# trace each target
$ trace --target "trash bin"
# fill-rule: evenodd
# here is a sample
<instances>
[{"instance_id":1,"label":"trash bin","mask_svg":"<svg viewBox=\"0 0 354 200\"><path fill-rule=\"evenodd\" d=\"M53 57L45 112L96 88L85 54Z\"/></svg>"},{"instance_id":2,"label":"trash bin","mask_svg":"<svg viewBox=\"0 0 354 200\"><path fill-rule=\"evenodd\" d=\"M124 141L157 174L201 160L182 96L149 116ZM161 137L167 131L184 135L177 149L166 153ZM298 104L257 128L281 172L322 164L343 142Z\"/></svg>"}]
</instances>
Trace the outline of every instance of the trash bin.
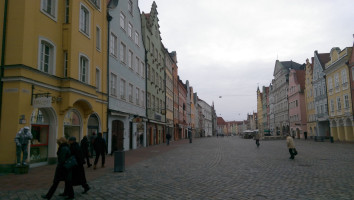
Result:
<instances>
[{"instance_id":1,"label":"trash bin","mask_svg":"<svg viewBox=\"0 0 354 200\"><path fill-rule=\"evenodd\" d=\"M330 137L330 142L333 143L334 141L333 137Z\"/></svg>"},{"instance_id":2,"label":"trash bin","mask_svg":"<svg viewBox=\"0 0 354 200\"><path fill-rule=\"evenodd\" d=\"M124 172L125 170L125 152L123 151L115 151L114 154L114 172Z\"/></svg>"}]
</instances>

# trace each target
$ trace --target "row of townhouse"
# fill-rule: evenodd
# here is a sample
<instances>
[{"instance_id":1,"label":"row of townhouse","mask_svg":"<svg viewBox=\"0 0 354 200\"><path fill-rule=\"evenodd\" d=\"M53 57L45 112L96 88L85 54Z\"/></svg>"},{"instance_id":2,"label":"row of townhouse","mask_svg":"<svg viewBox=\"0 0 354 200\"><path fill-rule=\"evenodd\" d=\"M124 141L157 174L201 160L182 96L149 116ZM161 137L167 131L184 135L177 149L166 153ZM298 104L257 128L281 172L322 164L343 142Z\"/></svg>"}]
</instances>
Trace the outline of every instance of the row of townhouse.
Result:
<instances>
[{"instance_id":1,"label":"row of townhouse","mask_svg":"<svg viewBox=\"0 0 354 200\"><path fill-rule=\"evenodd\" d=\"M284 135L290 133L293 137L302 138L329 139L337 141L354 141L353 123L354 85L354 58L353 47L348 47L342 50L336 47L331 49L329 53L319 53L315 50L314 55L311 59L307 59L305 64L301 65L292 61L281 62L277 60L275 65L274 74L274 78L268 88L263 85L262 92L258 87L257 92L257 113L263 112L263 115L258 122L259 126L264 126L259 130L263 134L269 133L273 135Z\"/></svg>"},{"instance_id":2,"label":"row of townhouse","mask_svg":"<svg viewBox=\"0 0 354 200\"><path fill-rule=\"evenodd\" d=\"M108 152L123 151L163 143L168 132L175 141L188 137L188 130L192 130L194 137L215 135L216 124L215 109L197 96L188 82L183 83L178 76L177 55L175 51L171 52L162 44L158 21L157 4L153 2L150 13L141 13L138 4L138 0L35 0L31 1L21 0L7 0L0 2L0 35L1 75L0 90L0 152L7 152L0 155L0 172L12 172L16 157L14 139L17 132L25 126L29 126L33 135L28 154L30 167L56 163L57 138L75 136L79 141L85 136L92 140L100 131L107 142Z\"/></svg>"},{"instance_id":3,"label":"row of townhouse","mask_svg":"<svg viewBox=\"0 0 354 200\"><path fill-rule=\"evenodd\" d=\"M258 113L253 112L253 114L247 114L247 120L239 121L226 121L222 118L224 117L217 117L217 134L222 135L230 136L233 135L239 135L243 133L243 132L247 130L251 130L255 131L259 129L259 128L257 124L258 118Z\"/></svg>"}]
</instances>

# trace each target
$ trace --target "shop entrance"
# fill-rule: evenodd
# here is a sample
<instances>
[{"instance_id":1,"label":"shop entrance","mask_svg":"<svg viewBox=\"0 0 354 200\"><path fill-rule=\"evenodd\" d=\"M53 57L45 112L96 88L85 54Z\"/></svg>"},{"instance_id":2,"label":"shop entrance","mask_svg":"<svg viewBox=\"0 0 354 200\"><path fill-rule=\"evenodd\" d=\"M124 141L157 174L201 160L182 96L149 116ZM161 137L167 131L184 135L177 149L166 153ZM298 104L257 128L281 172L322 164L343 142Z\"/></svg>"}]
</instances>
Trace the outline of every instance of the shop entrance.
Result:
<instances>
[{"instance_id":1,"label":"shop entrance","mask_svg":"<svg viewBox=\"0 0 354 200\"><path fill-rule=\"evenodd\" d=\"M31 132L33 136L30 147L29 156L29 161L32 166L40 165L47 163L49 157L55 157L56 147L56 117L55 113L52 108L35 108L31 115Z\"/></svg>"},{"instance_id":2,"label":"shop entrance","mask_svg":"<svg viewBox=\"0 0 354 200\"><path fill-rule=\"evenodd\" d=\"M76 141L81 141L80 140L81 120L79 115L78 112L74 111L75 110L72 110L68 111L64 118L64 135L66 139L69 139L71 137L76 137Z\"/></svg>"},{"instance_id":3,"label":"shop entrance","mask_svg":"<svg viewBox=\"0 0 354 200\"><path fill-rule=\"evenodd\" d=\"M99 121L96 115L94 114L93 114L89 117L88 122L88 128L87 137L89 141L89 148L90 154L91 156L95 156L95 152L93 146L94 139L96 138L99 131Z\"/></svg>"},{"instance_id":4,"label":"shop entrance","mask_svg":"<svg viewBox=\"0 0 354 200\"><path fill-rule=\"evenodd\" d=\"M112 120L112 153L115 151L123 151L124 149L124 124L122 121L118 120L114 120L113 122Z\"/></svg>"}]
</instances>

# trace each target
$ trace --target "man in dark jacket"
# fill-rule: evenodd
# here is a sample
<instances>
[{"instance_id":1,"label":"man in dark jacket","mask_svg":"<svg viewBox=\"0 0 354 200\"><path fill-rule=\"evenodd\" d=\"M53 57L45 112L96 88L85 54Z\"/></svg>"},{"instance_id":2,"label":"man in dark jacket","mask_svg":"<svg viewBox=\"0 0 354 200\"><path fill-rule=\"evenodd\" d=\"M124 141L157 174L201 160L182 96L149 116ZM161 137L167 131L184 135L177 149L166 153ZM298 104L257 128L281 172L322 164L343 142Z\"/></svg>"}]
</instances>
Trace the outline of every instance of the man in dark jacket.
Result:
<instances>
[{"instance_id":1,"label":"man in dark jacket","mask_svg":"<svg viewBox=\"0 0 354 200\"><path fill-rule=\"evenodd\" d=\"M55 192L60 181L65 181L65 190L68 197L67 199L74 199L74 193L73 188L71 184L71 177L72 173L71 169L66 169L64 166L65 161L69 158L71 154L70 151L69 146L67 143L66 138L62 137L56 141L59 146L57 153L58 161L52 186L50 188L47 194L45 195L40 196L45 199L51 199L51 198Z\"/></svg>"},{"instance_id":2,"label":"man in dark jacket","mask_svg":"<svg viewBox=\"0 0 354 200\"><path fill-rule=\"evenodd\" d=\"M102 133L100 132L99 131L97 138L95 140L93 145L96 153L96 156L94 164L94 171L96 168L96 166L98 162L100 154L102 157L102 168L104 168L105 160L105 154L107 153L106 142L102 137Z\"/></svg>"},{"instance_id":3,"label":"man in dark jacket","mask_svg":"<svg viewBox=\"0 0 354 200\"><path fill-rule=\"evenodd\" d=\"M88 168L92 166L92 164L90 164L89 147L89 142L87 136L84 136L82 140L81 139L81 143L80 146L83 154L84 160L84 162L86 158L86 161Z\"/></svg>"},{"instance_id":4,"label":"man in dark jacket","mask_svg":"<svg viewBox=\"0 0 354 200\"><path fill-rule=\"evenodd\" d=\"M85 173L83 165L84 163L84 159L83 154L79 145L76 141L76 138L74 137L70 137L69 140L71 155L75 156L78 165L73 167L72 172L72 182L73 186L80 185L84 188L84 190L83 194L87 192L90 188L86 180Z\"/></svg>"}]
</instances>

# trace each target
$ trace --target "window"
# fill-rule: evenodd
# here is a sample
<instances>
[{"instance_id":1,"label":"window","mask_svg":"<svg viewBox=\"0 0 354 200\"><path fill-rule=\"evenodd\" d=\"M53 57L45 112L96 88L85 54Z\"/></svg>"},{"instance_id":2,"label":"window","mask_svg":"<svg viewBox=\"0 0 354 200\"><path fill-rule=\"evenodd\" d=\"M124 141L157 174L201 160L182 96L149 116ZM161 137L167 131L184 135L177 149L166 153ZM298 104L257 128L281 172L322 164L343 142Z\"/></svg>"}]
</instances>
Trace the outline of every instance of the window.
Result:
<instances>
[{"instance_id":1,"label":"window","mask_svg":"<svg viewBox=\"0 0 354 200\"><path fill-rule=\"evenodd\" d=\"M121 99L124 99L125 101L126 91L126 81L123 79L121 79L120 86L120 93Z\"/></svg>"},{"instance_id":2,"label":"window","mask_svg":"<svg viewBox=\"0 0 354 200\"><path fill-rule=\"evenodd\" d=\"M101 91L101 72L99 68L96 68L96 89L97 91Z\"/></svg>"},{"instance_id":3,"label":"window","mask_svg":"<svg viewBox=\"0 0 354 200\"><path fill-rule=\"evenodd\" d=\"M349 98L348 94L345 94L344 97L344 102L345 100L344 104L345 102L345 107L346 109L349 108Z\"/></svg>"},{"instance_id":4,"label":"window","mask_svg":"<svg viewBox=\"0 0 354 200\"><path fill-rule=\"evenodd\" d=\"M147 70L146 75L147 73L147 79L150 80L151 80L150 75L150 66L151 65L147 64Z\"/></svg>"},{"instance_id":5,"label":"window","mask_svg":"<svg viewBox=\"0 0 354 200\"><path fill-rule=\"evenodd\" d=\"M137 73L139 74L139 70L140 72L139 67L140 60L137 56L136 58L136 61L134 67L136 68L134 69L136 72Z\"/></svg>"},{"instance_id":6,"label":"window","mask_svg":"<svg viewBox=\"0 0 354 200\"><path fill-rule=\"evenodd\" d=\"M143 91L141 91L141 104L140 105L144 107L145 105L145 92Z\"/></svg>"},{"instance_id":7,"label":"window","mask_svg":"<svg viewBox=\"0 0 354 200\"><path fill-rule=\"evenodd\" d=\"M332 98L330 101L330 107L331 105L330 109L331 107L331 112L334 112L334 100Z\"/></svg>"},{"instance_id":8,"label":"window","mask_svg":"<svg viewBox=\"0 0 354 200\"><path fill-rule=\"evenodd\" d=\"M80 12L80 27L79 25L80 32L84 33L87 36L91 35L90 34L90 13L88 8L82 4L81 3Z\"/></svg>"},{"instance_id":9,"label":"window","mask_svg":"<svg viewBox=\"0 0 354 200\"><path fill-rule=\"evenodd\" d=\"M338 88L339 86L339 76L337 72L334 77L335 79L335 87Z\"/></svg>"},{"instance_id":10,"label":"window","mask_svg":"<svg viewBox=\"0 0 354 200\"><path fill-rule=\"evenodd\" d=\"M341 109L341 101L340 97L337 97L337 110L340 111Z\"/></svg>"},{"instance_id":11,"label":"window","mask_svg":"<svg viewBox=\"0 0 354 200\"><path fill-rule=\"evenodd\" d=\"M148 91L147 96L147 108L151 108L151 105L150 102L151 104L150 99L150 94Z\"/></svg>"},{"instance_id":12,"label":"window","mask_svg":"<svg viewBox=\"0 0 354 200\"><path fill-rule=\"evenodd\" d=\"M155 71L156 70L152 69L151 74L151 81L154 82L155 82Z\"/></svg>"},{"instance_id":13,"label":"window","mask_svg":"<svg viewBox=\"0 0 354 200\"><path fill-rule=\"evenodd\" d=\"M65 21L64 19L65 23L69 23L69 15L70 3L69 5L70 1L69 3L70 0L65 0Z\"/></svg>"},{"instance_id":14,"label":"window","mask_svg":"<svg viewBox=\"0 0 354 200\"><path fill-rule=\"evenodd\" d=\"M80 81L85 83L89 83L89 79L88 81L89 75L89 60L86 56L82 55L80 55L80 62L79 79Z\"/></svg>"},{"instance_id":15,"label":"window","mask_svg":"<svg viewBox=\"0 0 354 200\"><path fill-rule=\"evenodd\" d=\"M38 59L39 63L38 62L39 70L41 71L50 74L55 74L55 62L56 48L53 43L46 39L40 37L39 40L39 50L38 55L39 55Z\"/></svg>"},{"instance_id":16,"label":"window","mask_svg":"<svg viewBox=\"0 0 354 200\"><path fill-rule=\"evenodd\" d=\"M64 76L65 78L68 77L68 52L66 51L64 51Z\"/></svg>"},{"instance_id":17,"label":"window","mask_svg":"<svg viewBox=\"0 0 354 200\"><path fill-rule=\"evenodd\" d=\"M125 30L125 18L126 18L124 14L122 13L120 13L120 27Z\"/></svg>"},{"instance_id":18,"label":"window","mask_svg":"<svg viewBox=\"0 0 354 200\"><path fill-rule=\"evenodd\" d=\"M121 43L120 48L120 60L124 63L126 63L126 45L123 43Z\"/></svg>"},{"instance_id":19,"label":"window","mask_svg":"<svg viewBox=\"0 0 354 200\"><path fill-rule=\"evenodd\" d=\"M155 109L155 97L156 96L152 95L152 100L151 104L152 102L152 107L151 107L154 111Z\"/></svg>"},{"instance_id":20,"label":"window","mask_svg":"<svg viewBox=\"0 0 354 200\"><path fill-rule=\"evenodd\" d=\"M89 0L96 8L100 9L101 7L101 0Z\"/></svg>"},{"instance_id":21,"label":"window","mask_svg":"<svg viewBox=\"0 0 354 200\"><path fill-rule=\"evenodd\" d=\"M135 43L135 44L139 46L139 33L137 32L135 32L135 41L134 39Z\"/></svg>"},{"instance_id":22,"label":"window","mask_svg":"<svg viewBox=\"0 0 354 200\"><path fill-rule=\"evenodd\" d=\"M110 42L110 54L117 58L118 56L118 47L117 36L113 33L111 33Z\"/></svg>"},{"instance_id":23,"label":"window","mask_svg":"<svg viewBox=\"0 0 354 200\"><path fill-rule=\"evenodd\" d=\"M328 89L330 90L334 89L333 88L332 78L330 76L328 79Z\"/></svg>"},{"instance_id":24,"label":"window","mask_svg":"<svg viewBox=\"0 0 354 200\"><path fill-rule=\"evenodd\" d=\"M101 30L97 25L96 27L96 48L97 50L101 50Z\"/></svg>"},{"instance_id":25,"label":"window","mask_svg":"<svg viewBox=\"0 0 354 200\"><path fill-rule=\"evenodd\" d=\"M129 0L128 5L128 10L130 14L133 14L133 4L132 0Z\"/></svg>"},{"instance_id":26,"label":"window","mask_svg":"<svg viewBox=\"0 0 354 200\"><path fill-rule=\"evenodd\" d=\"M112 96L117 96L117 88L116 90L117 82L117 75L116 75L112 73L111 74L111 78L110 87L110 91Z\"/></svg>"},{"instance_id":27,"label":"window","mask_svg":"<svg viewBox=\"0 0 354 200\"><path fill-rule=\"evenodd\" d=\"M41 3L41 11L46 15L52 19L56 21L57 9L57 0L42 0Z\"/></svg>"},{"instance_id":28,"label":"window","mask_svg":"<svg viewBox=\"0 0 354 200\"><path fill-rule=\"evenodd\" d=\"M150 39L147 35L146 49L149 51L150 51Z\"/></svg>"},{"instance_id":29,"label":"window","mask_svg":"<svg viewBox=\"0 0 354 200\"><path fill-rule=\"evenodd\" d=\"M344 68L341 72L342 80L342 84L348 83L347 82L347 74L345 69Z\"/></svg>"},{"instance_id":30,"label":"window","mask_svg":"<svg viewBox=\"0 0 354 200\"><path fill-rule=\"evenodd\" d=\"M144 68L144 64L142 61L140 64L140 76L141 74L142 78L145 78L145 75L144 70L145 72Z\"/></svg>"},{"instance_id":31,"label":"window","mask_svg":"<svg viewBox=\"0 0 354 200\"><path fill-rule=\"evenodd\" d=\"M128 24L128 35L131 39L132 37L132 26L130 22Z\"/></svg>"},{"instance_id":32,"label":"window","mask_svg":"<svg viewBox=\"0 0 354 200\"><path fill-rule=\"evenodd\" d=\"M352 74L352 81L354 81L354 67L351 68Z\"/></svg>"},{"instance_id":33,"label":"window","mask_svg":"<svg viewBox=\"0 0 354 200\"><path fill-rule=\"evenodd\" d=\"M135 94L136 98L136 105L140 105L140 89L138 88L136 88L136 96Z\"/></svg>"},{"instance_id":34,"label":"window","mask_svg":"<svg viewBox=\"0 0 354 200\"><path fill-rule=\"evenodd\" d=\"M130 102L133 102L133 95L132 97L133 93L133 85L131 84L129 84L128 93L128 97Z\"/></svg>"},{"instance_id":35,"label":"window","mask_svg":"<svg viewBox=\"0 0 354 200\"><path fill-rule=\"evenodd\" d=\"M130 50L129 49L128 56L128 64L129 68L131 68L132 70L133 65L132 67L133 61L133 52Z\"/></svg>"}]
</instances>

